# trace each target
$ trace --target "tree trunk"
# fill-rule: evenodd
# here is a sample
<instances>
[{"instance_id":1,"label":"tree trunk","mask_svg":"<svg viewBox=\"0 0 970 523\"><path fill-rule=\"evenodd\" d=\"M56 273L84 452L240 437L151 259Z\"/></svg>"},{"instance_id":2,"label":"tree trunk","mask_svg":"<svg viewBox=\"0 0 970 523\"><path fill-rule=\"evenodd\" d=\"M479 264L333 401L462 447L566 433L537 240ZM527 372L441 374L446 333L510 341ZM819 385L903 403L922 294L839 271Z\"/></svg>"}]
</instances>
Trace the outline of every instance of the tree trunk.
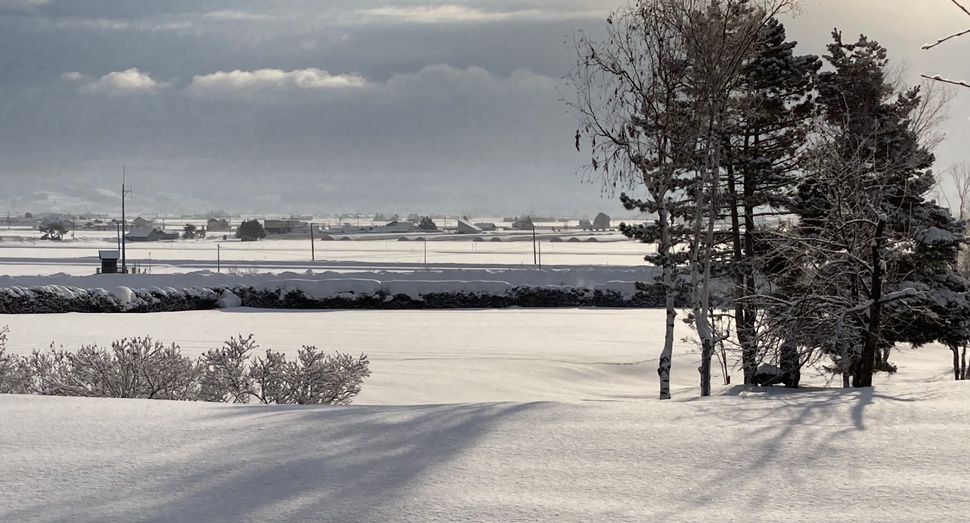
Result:
<instances>
[{"instance_id":1,"label":"tree trunk","mask_svg":"<svg viewBox=\"0 0 970 523\"><path fill-rule=\"evenodd\" d=\"M800 379L800 368L801 364L796 344L789 340L784 340L781 345L779 358L782 375L782 381L786 387L798 387Z\"/></svg>"},{"instance_id":2,"label":"tree trunk","mask_svg":"<svg viewBox=\"0 0 970 523\"><path fill-rule=\"evenodd\" d=\"M658 371L660 383L659 400L671 399L670 384L670 377L676 313L675 306L675 291L673 277L674 265L670 257L670 216L664 200L660 200L658 209L659 229L660 238L658 242L657 251L661 262L663 283L665 295L666 317L664 343L659 361Z\"/></svg>"},{"instance_id":3,"label":"tree trunk","mask_svg":"<svg viewBox=\"0 0 970 523\"><path fill-rule=\"evenodd\" d=\"M757 369L757 364L752 345L752 339L747 330L747 314L746 307L740 299L746 294L745 282L744 257L742 246L742 232L738 208L741 203L737 194L735 173L733 163L729 161L726 166L727 178L726 182L730 201L728 205L730 210L733 256L736 271L735 278L735 301L734 305L735 327L739 344L741 348L743 379L745 385L752 385Z\"/></svg>"},{"instance_id":4,"label":"tree trunk","mask_svg":"<svg viewBox=\"0 0 970 523\"><path fill-rule=\"evenodd\" d=\"M849 346L843 343L841 350L842 354L839 364L842 376L842 388L850 388L851 371L852 367L851 353Z\"/></svg>"},{"instance_id":5,"label":"tree trunk","mask_svg":"<svg viewBox=\"0 0 970 523\"><path fill-rule=\"evenodd\" d=\"M748 296L752 296L756 294L754 271L754 233L755 229L754 216L754 182L746 172L743 179L744 222L744 262L742 266L745 279L745 291ZM740 330L745 333L746 343L742 342L743 362L746 366L746 372L750 372L752 377L757 373L758 359L758 352L756 330L756 313L752 305L745 307L744 324Z\"/></svg>"},{"instance_id":6,"label":"tree trunk","mask_svg":"<svg viewBox=\"0 0 970 523\"><path fill-rule=\"evenodd\" d=\"M857 373L853 380L853 387L872 387L872 382L876 352L876 348L880 335L881 307L883 270L884 262L881 257L882 236L885 226L885 218L880 215L876 228L874 237L871 242L873 271L870 295L869 322L865 341L862 351Z\"/></svg>"},{"instance_id":7,"label":"tree trunk","mask_svg":"<svg viewBox=\"0 0 970 523\"><path fill-rule=\"evenodd\" d=\"M963 375L960 363L960 351L958 346L954 344L950 344L948 346L952 353L952 359L954 375L954 379L958 381L962 379Z\"/></svg>"},{"instance_id":8,"label":"tree trunk","mask_svg":"<svg viewBox=\"0 0 970 523\"><path fill-rule=\"evenodd\" d=\"M962 350L961 373L962 376L961 379L965 380L968 378L967 365L967 344L963 344Z\"/></svg>"},{"instance_id":9,"label":"tree trunk","mask_svg":"<svg viewBox=\"0 0 970 523\"><path fill-rule=\"evenodd\" d=\"M692 261L692 283L694 287L694 311L697 330L702 346L702 359L700 369L700 385L702 398L711 395L711 360L713 356L713 331L711 327L709 315L711 290L711 254L714 237L714 230L717 202L715 197L718 181L716 167L712 167L705 172L708 179L702 181L702 195L706 189L710 191L707 202L701 197L698 202L695 233L698 238L695 242L695 250ZM704 255L700 257L700 227L703 222L705 204L710 205L708 211L705 238L703 245ZM712 166L716 166L719 162L711 162ZM704 187L704 183L709 183L710 187ZM698 274L700 267L703 271Z\"/></svg>"},{"instance_id":10,"label":"tree trunk","mask_svg":"<svg viewBox=\"0 0 970 523\"><path fill-rule=\"evenodd\" d=\"M713 354L712 339L709 335L706 337L702 338L702 358L700 370L701 378L701 396L711 396L711 362Z\"/></svg>"}]
</instances>

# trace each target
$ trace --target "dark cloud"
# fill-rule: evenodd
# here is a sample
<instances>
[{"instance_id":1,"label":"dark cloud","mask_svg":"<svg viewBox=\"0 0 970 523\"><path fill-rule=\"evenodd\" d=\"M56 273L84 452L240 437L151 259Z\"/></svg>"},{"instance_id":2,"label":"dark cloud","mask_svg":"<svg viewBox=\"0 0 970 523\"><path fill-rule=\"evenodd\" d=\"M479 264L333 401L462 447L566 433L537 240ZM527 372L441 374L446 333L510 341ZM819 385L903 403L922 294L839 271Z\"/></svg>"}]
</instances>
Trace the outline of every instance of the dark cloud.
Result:
<instances>
[{"instance_id":1,"label":"dark cloud","mask_svg":"<svg viewBox=\"0 0 970 523\"><path fill-rule=\"evenodd\" d=\"M320 2L316 0L170 0L162 3L103 0L0 1L0 48L17 51L0 53L0 177L18 182L0 186L2 202L30 202L19 193L58 188L101 205L112 200L98 189L114 188L124 162L141 195L140 205L164 209L199 205L250 212L405 210L455 212L595 211L619 208L615 201L601 199L598 184L585 183L575 174L583 161L571 144L575 121L560 101L560 79L576 61L568 42L576 29L597 32L613 2L569 0L447 2L391 1ZM960 18L946 2L908 14L909 0L808 1L802 16L787 23L802 52L822 53L832 26L852 35L863 31L888 46L892 57L912 63L910 77L925 71L970 79L961 59L970 40L926 53L918 45L945 35ZM952 136L962 136L968 120L960 112L947 128ZM944 144L941 162L954 155Z\"/></svg>"}]
</instances>

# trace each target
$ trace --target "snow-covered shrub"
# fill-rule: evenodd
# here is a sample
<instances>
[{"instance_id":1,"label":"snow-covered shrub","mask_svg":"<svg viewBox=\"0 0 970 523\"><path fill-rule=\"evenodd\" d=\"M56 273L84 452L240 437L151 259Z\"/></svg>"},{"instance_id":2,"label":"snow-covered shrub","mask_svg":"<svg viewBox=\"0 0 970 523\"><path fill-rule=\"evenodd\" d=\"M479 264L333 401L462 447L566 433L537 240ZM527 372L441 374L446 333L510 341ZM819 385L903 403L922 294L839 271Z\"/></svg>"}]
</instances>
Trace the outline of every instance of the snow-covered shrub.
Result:
<instances>
[{"instance_id":1,"label":"snow-covered shrub","mask_svg":"<svg viewBox=\"0 0 970 523\"><path fill-rule=\"evenodd\" d=\"M287 363L284 354L267 349L265 358L253 357L250 361L249 375L252 380L254 394L261 403L287 403Z\"/></svg>"},{"instance_id":2,"label":"snow-covered shrub","mask_svg":"<svg viewBox=\"0 0 970 523\"><path fill-rule=\"evenodd\" d=\"M30 374L24 358L20 356L6 353L6 345L8 328L5 326L0 329L0 393L7 393L20 394L29 392L28 387L30 378Z\"/></svg>"},{"instance_id":3,"label":"snow-covered shrub","mask_svg":"<svg viewBox=\"0 0 970 523\"><path fill-rule=\"evenodd\" d=\"M370 375L368 358L363 354L356 359L347 354L336 353L332 355L320 352L315 346L304 346L298 353L297 360L286 365L287 403L306 404L349 404L352 398L360 392L363 379Z\"/></svg>"},{"instance_id":4,"label":"snow-covered shrub","mask_svg":"<svg viewBox=\"0 0 970 523\"><path fill-rule=\"evenodd\" d=\"M327 354L310 345L300 349L296 361L288 362L282 353L267 350L265 358L249 355L257 346L252 336L231 338L221 348L208 351L195 362L181 355L177 344L167 346L150 338L128 338L112 343L110 351L94 345L84 346L74 353L52 347L46 351L34 351L29 357L6 354L6 327L0 329L0 393L17 393L71 396L187 400L246 403L254 396L262 403L297 404L348 404L360 391L364 379L370 375L368 358L365 354L355 358L347 354Z\"/></svg>"},{"instance_id":5,"label":"snow-covered shrub","mask_svg":"<svg viewBox=\"0 0 970 523\"><path fill-rule=\"evenodd\" d=\"M95 397L193 400L196 395L196 372L194 362L180 354L178 346L174 344L167 346L147 338L128 338L113 342L110 351L95 345L85 346L73 353L52 348L46 352L35 351L27 360L31 373L30 391L38 394Z\"/></svg>"},{"instance_id":6,"label":"snow-covered shrub","mask_svg":"<svg viewBox=\"0 0 970 523\"><path fill-rule=\"evenodd\" d=\"M253 393L253 384L247 368L247 358L250 351L258 347L250 334L246 339L240 335L225 342L224 347L209 350L199 358L197 365L199 373L199 389L198 398L203 401L216 401L238 403L248 403Z\"/></svg>"},{"instance_id":7,"label":"snow-covered shrub","mask_svg":"<svg viewBox=\"0 0 970 523\"><path fill-rule=\"evenodd\" d=\"M310 404L349 404L354 396L359 393L364 379L370 375L368 358L365 354L355 358L347 354L335 353L331 355L320 351L314 346L305 346L299 350L296 361L288 362L284 355L267 349L265 359L256 357L252 362L250 372L254 385L254 394L264 403Z\"/></svg>"}]
</instances>

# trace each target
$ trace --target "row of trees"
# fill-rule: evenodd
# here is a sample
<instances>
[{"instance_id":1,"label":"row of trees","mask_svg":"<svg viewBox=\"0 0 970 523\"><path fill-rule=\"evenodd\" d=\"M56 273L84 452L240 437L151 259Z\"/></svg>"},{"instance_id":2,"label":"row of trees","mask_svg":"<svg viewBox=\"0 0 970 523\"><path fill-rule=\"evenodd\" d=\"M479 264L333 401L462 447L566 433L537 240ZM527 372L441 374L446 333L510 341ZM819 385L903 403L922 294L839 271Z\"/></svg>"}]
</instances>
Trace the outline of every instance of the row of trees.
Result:
<instances>
[{"instance_id":1,"label":"row of trees","mask_svg":"<svg viewBox=\"0 0 970 523\"><path fill-rule=\"evenodd\" d=\"M7 354L5 350L7 330L0 330L0 393L96 397L155 399L247 403L254 399L262 403L291 404L349 404L360 391L364 378L370 375L368 359L364 354L357 358L341 353L327 354L312 346L305 346L299 350L295 360L288 361L282 353L266 349L264 357L253 354L258 347L252 336L229 339L222 348L210 350L195 361L182 355L175 344L167 346L149 338L130 338L113 342L108 350L91 344L72 352L52 348L47 351L36 351L26 356Z\"/></svg>"},{"instance_id":2,"label":"row of trees","mask_svg":"<svg viewBox=\"0 0 970 523\"><path fill-rule=\"evenodd\" d=\"M934 185L932 148L940 141L934 129L944 116L945 97L925 86L905 87L890 74L886 49L864 36L850 43L836 30L823 58L797 54L777 16L793 7L793 0L642 0L607 19L607 38L596 41L581 33L576 42L578 62L569 78L575 95L569 102L580 121L575 147L590 153L589 172L620 193L623 206L656 215L655 221L620 227L627 236L658 245L646 259L660 267L667 305L665 337L659 367L661 399L670 398L669 377L676 316L675 297L685 291L692 305L688 319L697 333L702 350L701 393L710 394L711 363L717 345L737 346L745 383L754 383L761 363L779 364L784 382L795 385L802 365L830 360L829 370L842 374L844 385L870 386L875 369L892 370L888 357L895 343L945 342L954 352L955 374L960 375L956 353L970 341L970 283L955 270L965 225L927 197Z\"/></svg>"}]
</instances>

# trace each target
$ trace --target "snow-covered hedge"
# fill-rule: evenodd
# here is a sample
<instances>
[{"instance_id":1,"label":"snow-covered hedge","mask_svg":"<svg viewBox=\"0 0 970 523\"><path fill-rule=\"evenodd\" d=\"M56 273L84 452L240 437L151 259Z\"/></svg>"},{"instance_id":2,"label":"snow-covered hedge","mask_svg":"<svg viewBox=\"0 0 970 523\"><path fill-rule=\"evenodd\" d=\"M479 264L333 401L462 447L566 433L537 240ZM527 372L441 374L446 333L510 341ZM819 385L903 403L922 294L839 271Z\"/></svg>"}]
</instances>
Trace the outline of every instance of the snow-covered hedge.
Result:
<instances>
[{"instance_id":1,"label":"snow-covered hedge","mask_svg":"<svg viewBox=\"0 0 970 523\"><path fill-rule=\"evenodd\" d=\"M156 312L215 309L224 290L220 289L194 288L182 289L163 289L155 287L146 289L131 289L127 287L118 287L111 290L99 289L87 289L54 285L29 288L17 287L0 288L0 313L9 314L78 312Z\"/></svg>"},{"instance_id":2,"label":"snow-covered hedge","mask_svg":"<svg viewBox=\"0 0 970 523\"><path fill-rule=\"evenodd\" d=\"M27 355L5 354L6 327L0 330L0 393L93 397L155 399L247 403L253 400L263 403L294 404L349 404L360 391L364 379L370 375L367 355L356 357L340 353L328 354L312 346L302 346L294 360L288 361L283 353L268 349L262 357L251 353L258 348L252 336L229 339L222 348L210 350L195 361L182 355L177 344L166 345L148 338L129 338L113 342L109 349L90 344L72 352L52 348Z\"/></svg>"},{"instance_id":3,"label":"snow-covered hedge","mask_svg":"<svg viewBox=\"0 0 970 523\"><path fill-rule=\"evenodd\" d=\"M0 314L83 312L151 312L201 310L242 306L275 309L432 309L455 308L558 307L637 307L650 308L663 306L663 290L659 285L633 282L609 282L588 287L552 285L512 285L504 281L398 280L347 279L294 279L272 280L253 285L224 285L212 288L192 287L182 289L153 287L142 289L119 287L109 290L99 288L91 289L56 285L0 288Z\"/></svg>"}]
</instances>

